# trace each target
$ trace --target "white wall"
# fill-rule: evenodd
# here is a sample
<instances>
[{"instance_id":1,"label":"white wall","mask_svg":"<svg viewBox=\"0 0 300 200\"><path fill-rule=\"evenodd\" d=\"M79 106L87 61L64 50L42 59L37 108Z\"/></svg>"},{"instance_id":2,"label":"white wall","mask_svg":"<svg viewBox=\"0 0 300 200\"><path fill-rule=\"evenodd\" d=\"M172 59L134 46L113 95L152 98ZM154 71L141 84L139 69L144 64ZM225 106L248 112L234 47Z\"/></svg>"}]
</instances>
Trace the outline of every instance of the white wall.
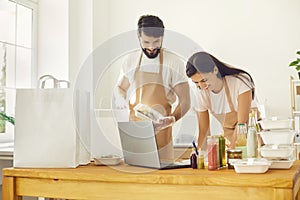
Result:
<instances>
[{"instance_id":1,"label":"white wall","mask_svg":"<svg viewBox=\"0 0 300 200\"><path fill-rule=\"evenodd\" d=\"M69 34L68 41L69 43L68 52L70 80L73 84L77 76L78 72L85 61L92 51L93 49L93 14L92 10L93 8L93 4L92 0L69 0L69 22L68 26Z\"/></svg>"},{"instance_id":2,"label":"white wall","mask_svg":"<svg viewBox=\"0 0 300 200\"><path fill-rule=\"evenodd\" d=\"M39 11L38 18L38 76L46 74L51 74L60 79L70 80L72 83L77 75L79 69L93 49L93 35L92 33L93 29L92 25L93 23L92 0L38 0L38 7Z\"/></svg>"},{"instance_id":3,"label":"white wall","mask_svg":"<svg viewBox=\"0 0 300 200\"><path fill-rule=\"evenodd\" d=\"M258 98L266 107L267 116L291 116L290 105L289 78L290 74L296 75L295 71L287 67L290 61L294 60L296 56L295 51L299 49L300 39L300 28L299 24L300 14L299 10L300 2L296 0L280 1L264 0L266 1L254 0L237 1L233 0L222 1L216 0L207 1L203 0L189 0L185 1L175 0L154 1L140 0L101 0L107 8L105 19L102 24L99 18L93 18L101 29L94 28L94 46L98 45L98 41L104 41L103 37L107 35L107 31L112 36L136 29L137 21L140 15L147 14L155 14L162 18L166 28L183 34L194 40L206 50L222 60L233 65L244 69L251 73L256 83ZM99 3L94 5L94 11L99 9L95 8L102 5ZM104 29L106 34L101 34Z\"/></svg>"},{"instance_id":4,"label":"white wall","mask_svg":"<svg viewBox=\"0 0 300 200\"><path fill-rule=\"evenodd\" d=\"M38 59L37 64L38 68L37 73L38 77L46 74L50 74L60 79L68 80L68 71L69 63L68 59L69 53L68 51L69 47L69 34L68 25L69 21L68 12L68 0L39 0L38 3L38 44Z\"/></svg>"},{"instance_id":5,"label":"white wall","mask_svg":"<svg viewBox=\"0 0 300 200\"><path fill-rule=\"evenodd\" d=\"M267 116L291 116L290 107L289 78L290 74L296 75L295 71L287 67L290 62L296 58L296 50L300 49L300 27L298 22L300 18L300 1L294 0L285 1L259 0L246 0L242 1L230 0L225 1L213 0L208 1L202 0L188 0L184 1L176 0L153 1L141 0L39 0L38 59L38 75L50 73L62 79L69 79L74 81L81 66L91 51L113 36L129 31L135 30L139 16L145 14L154 14L162 18L167 29L183 34L196 42L206 50L222 60L232 65L243 68L251 73L256 83L259 99L265 104ZM102 92L110 94L115 82L108 82L115 79L118 74L118 66L114 66L111 73L107 73ZM110 152L107 148L109 138L100 138L99 145L105 148L105 152ZM116 153L118 149L113 148Z\"/></svg>"},{"instance_id":6,"label":"white wall","mask_svg":"<svg viewBox=\"0 0 300 200\"><path fill-rule=\"evenodd\" d=\"M80 67L91 51L113 36L136 29L136 24L140 15L147 14L155 14L162 18L167 29L181 33L192 39L208 51L222 60L235 66L245 69L251 73L256 83L258 96L260 100L266 107L267 116L290 116L289 75L296 75L296 71L287 67L290 61L294 60L296 56L295 51L299 49L300 39L300 27L298 23L300 2L296 0L280 1L264 0L266 1L252 0L237 1L233 0L223 1L213 0L209 1L199 0L190 0L186 1L174 0L155 1L139 0L91 0L87 1L79 0L39 0L38 39L38 76L48 73L52 74L62 79L74 79Z\"/></svg>"}]
</instances>

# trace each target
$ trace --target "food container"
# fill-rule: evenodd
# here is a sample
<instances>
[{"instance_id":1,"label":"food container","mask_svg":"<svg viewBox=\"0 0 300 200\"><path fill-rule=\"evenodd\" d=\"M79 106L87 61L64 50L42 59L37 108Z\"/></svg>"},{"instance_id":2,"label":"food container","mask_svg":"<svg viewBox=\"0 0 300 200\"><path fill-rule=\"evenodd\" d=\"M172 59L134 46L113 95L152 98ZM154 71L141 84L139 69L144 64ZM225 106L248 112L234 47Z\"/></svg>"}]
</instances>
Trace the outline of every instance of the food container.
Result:
<instances>
[{"instance_id":1,"label":"food container","mask_svg":"<svg viewBox=\"0 0 300 200\"><path fill-rule=\"evenodd\" d=\"M120 156L114 155L106 155L108 156L103 156L96 158L94 158L95 164L96 165L117 165L121 163L122 159Z\"/></svg>"},{"instance_id":2,"label":"food container","mask_svg":"<svg viewBox=\"0 0 300 200\"><path fill-rule=\"evenodd\" d=\"M269 167L271 164L272 163L265 159L261 159L250 158L246 159L238 160L232 163L234 166L235 172L238 173L265 173L267 170L268 172Z\"/></svg>"},{"instance_id":3,"label":"food container","mask_svg":"<svg viewBox=\"0 0 300 200\"><path fill-rule=\"evenodd\" d=\"M295 132L294 130L270 130L268 131L263 131L259 132L259 133L262 139L264 144L278 144L276 145L283 144L292 144L294 140Z\"/></svg>"},{"instance_id":4,"label":"food container","mask_svg":"<svg viewBox=\"0 0 300 200\"><path fill-rule=\"evenodd\" d=\"M162 114L148 106L144 104L139 104L134 107L135 115L137 117L144 120L148 120L157 121L162 118L163 118Z\"/></svg>"},{"instance_id":5,"label":"food container","mask_svg":"<svg viewBox=\"0 0 300 200\"><path fill-rule=\"evenodd\" d=\"M287 169L291 168L291 165L292 167L294 161L290 159L286 160L269 160L272 162L269 168L270 169Z\"/></svg>"},{"instance_id":6,"label":"food container","mask_svg":"<svg viewBox=\"0 0 300 200\"><path fill-rule=\"evenodd\" d=\"M286 159L290 158L292 156L294 148L290 145L265 145L260 148L259 149L261 156L267 158L271 158Z\"/></svg>"},{"instance_id":7,"label":"food container","mask_svg":"<svg viewBox=\"0 0 300 200\"><path fill-rule=\"evenodd\" d=\"M227 161L228 169L234 169L234 166L231 164L233 163L240 159L242 159L242 150L240 149L228 149L227 152Z\"/></svg>"},{"instance_id":8,"label":"food container","mask_svg":"<svg viewBox=\"0 0 300 200\"><path fill-rule=\"evenodd\" d=\"M260 123L262 129L266 130L281 129L292 129L292 119L282 119L275 117L273 117L269 119L264 119L260 121L259 120L259 125Z\"/></svg>"}]
</instances>

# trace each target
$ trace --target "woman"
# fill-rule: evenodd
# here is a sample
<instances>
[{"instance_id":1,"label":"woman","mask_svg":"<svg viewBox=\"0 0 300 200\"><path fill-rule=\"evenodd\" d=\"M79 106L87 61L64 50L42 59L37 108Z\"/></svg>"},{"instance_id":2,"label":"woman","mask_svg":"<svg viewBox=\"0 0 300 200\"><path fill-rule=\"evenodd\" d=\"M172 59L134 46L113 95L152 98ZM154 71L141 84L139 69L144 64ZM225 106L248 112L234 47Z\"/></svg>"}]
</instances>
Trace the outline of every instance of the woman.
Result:
<instances>
[{"instance_id":1,"label":"woman","mask_svg":"<svg viewBox=\"0 0 300 200\"><path fill-rule=\"evenodd\" d=\"M208 133L210 121L209 115L211 114L222 124L224 131L224 135L230 143L229 148L235 148L236 132L236 125L239 123L248 123L249 113L251 109L251 105L255 93L253 80L250 74L243 70L231 67L208 53L204 52L198 52L190 57L186 67L186 75L197 85L199 89L197 93L196 106L196 110L198 111L199 129L198 145L200 148L204 144L206 144L206 137Z\"/></svg>"}]
</instances>

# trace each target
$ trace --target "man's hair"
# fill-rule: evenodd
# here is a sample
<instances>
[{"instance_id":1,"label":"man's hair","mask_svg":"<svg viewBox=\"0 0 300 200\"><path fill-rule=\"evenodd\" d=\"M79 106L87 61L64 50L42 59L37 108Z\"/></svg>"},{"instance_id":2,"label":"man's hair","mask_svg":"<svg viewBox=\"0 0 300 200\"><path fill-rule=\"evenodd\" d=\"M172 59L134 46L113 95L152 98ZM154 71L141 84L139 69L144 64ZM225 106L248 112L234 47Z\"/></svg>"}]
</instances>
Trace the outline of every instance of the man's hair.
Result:
<instances>
[{"instance_id":1,"label":"man's hair","mask_svg":"<svg viewBox=\"0 0 300 200\"><path fill-rule=\"evenodd\" d=\"M140 37L142 32L146 35L152 37L160 37L164 35L164 25L162 21L159 17L151 15L144 15L140 17L138 21L138 32Z\"/></svg>"}]
</instances>

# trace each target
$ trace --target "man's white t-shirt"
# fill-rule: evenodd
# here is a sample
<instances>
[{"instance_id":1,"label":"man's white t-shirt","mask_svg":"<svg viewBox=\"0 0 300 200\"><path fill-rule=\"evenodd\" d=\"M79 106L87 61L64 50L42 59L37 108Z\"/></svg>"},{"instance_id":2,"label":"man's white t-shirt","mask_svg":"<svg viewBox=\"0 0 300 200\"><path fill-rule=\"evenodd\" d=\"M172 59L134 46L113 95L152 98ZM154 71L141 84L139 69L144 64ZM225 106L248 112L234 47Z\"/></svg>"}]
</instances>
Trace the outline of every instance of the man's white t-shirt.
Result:
<instances>
[{"instance_id":1,"label":"man's white t-shirt","mask_svg":"<svg viewBox=\"0 0 300 200\"><path fill-rule=\"evenodd\" d=\"M211 91L207 92L209 93L209 97L211 104L211 108L207 99L207 95L205 90L197 89L197 91L194 91L195 100L195 104L194 107L196 111L201 112L209 110L216 114L225 114L231 111L230 110L230 109L226 94L225 87L223 87L221 91L219 93L215 93ZM248 91L252 89L248 86L250 84L246 79L245 81L249 84L247 85L243 82L243 81L236 77L232 76L225 76L230 93L230 95L233 105L235 111L237 111L238 107L238 96L243 93ZM256 101L252 101L252 107L256 106Z\"/></svg>"},{"instance_id":2,"label":"man's white t-shirt","mask_svg":"<svg viewBox=\"0 0 300 200\"><path fill-rule=\"evenodd\" d=\"M166 94L177 85L188 81L185 72L185 68L184 61L180 57L169 51L164 49L163 52L163 65L162 74L163 84L165 88ZM138 50L131 53L125 58L119 78L119 82L123 76L129 79L130 86L132 86L135 72L142 51ZM143 52L141 61L140 70L146 72L159 73L159 59L160 55L153 59L149 59ZM127 94L131 94L131 93L134 88L130 87ZM130 96L132 95L127 95L127 97ZM118 81L117 85L119 85ZM169 102L172 103L174 102Z\"/></svg>"}]
</instances>

